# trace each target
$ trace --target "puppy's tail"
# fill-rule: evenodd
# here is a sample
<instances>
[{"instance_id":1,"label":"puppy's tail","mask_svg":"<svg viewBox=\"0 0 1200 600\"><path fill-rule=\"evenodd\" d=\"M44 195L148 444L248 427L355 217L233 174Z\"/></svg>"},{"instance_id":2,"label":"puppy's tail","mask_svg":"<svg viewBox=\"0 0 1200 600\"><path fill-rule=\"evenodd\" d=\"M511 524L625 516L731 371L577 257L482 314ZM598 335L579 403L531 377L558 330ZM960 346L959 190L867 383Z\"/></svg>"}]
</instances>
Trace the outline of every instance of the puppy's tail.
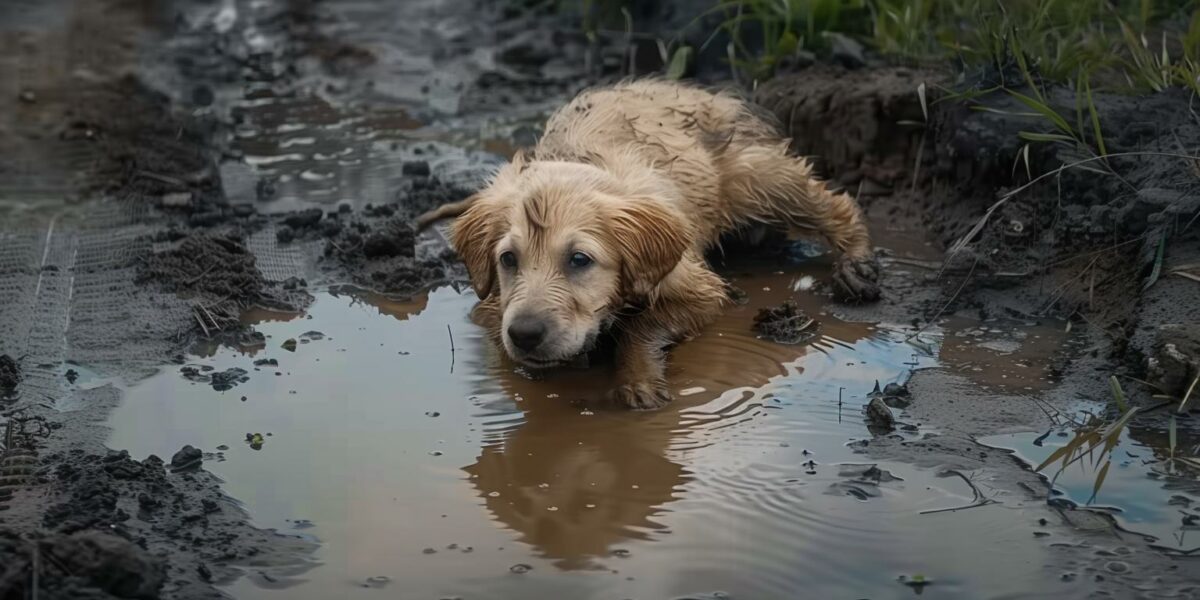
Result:
<instances>
[{"instance_id":1,"label":"puppy's tail","mask_svg":"<svg viewBox=\"0 0 1200 600\"><path fill-rule=\"evenodd\" d=\"M420 232L427 228L434 223L444 219L457 217L464 213L477 199L477 195L473 195L463 200L442 205L419 216L415 222L416 231Z\"/></svg>"}]
</instances>

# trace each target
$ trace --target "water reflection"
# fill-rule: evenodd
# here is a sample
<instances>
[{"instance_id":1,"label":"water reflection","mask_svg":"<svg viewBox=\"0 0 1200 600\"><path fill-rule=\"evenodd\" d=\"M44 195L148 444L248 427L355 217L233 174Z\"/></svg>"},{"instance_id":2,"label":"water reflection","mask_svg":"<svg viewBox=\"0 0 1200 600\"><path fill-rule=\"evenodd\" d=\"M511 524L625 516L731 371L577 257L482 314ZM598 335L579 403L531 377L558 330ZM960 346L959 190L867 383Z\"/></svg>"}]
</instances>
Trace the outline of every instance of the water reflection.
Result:
<instances>
[{"instance_id":1,"label":"water reflection","mask_svg":"<svg viewBox=\"0 0 1200 600\"><path fill-rule=\"evenodd\" d=\"M794 363L808 352L833 344L851 345L872 335L869 325L846 323L827 316L820 317L824 334L815 346L784 346L757 339L747 326L758 309L792 298L798 275L757 271L738 273L730 279L749 294L747 303L732 308L702 335L675 348L669 356L668 378L677 399L664 411L633 413L610 407L604 398L613 378L608 364L532 377L499 356L491 373L494 380L476 392L484 396L497 381L505 396L516 399L523 416L520 423L491 432L476 463L464 468L490 514L561 569L599 568L598 558L610 556L625 541L654 539L657 532L667 528L659 518L694 478L683 464L670 458L673 449L689 445L688 433L697 426L711 426L724 417L734 420L750 410L743 405L755 395L746 393L781 377L801 375L803 368ZM812 315L821 314L818 299L810 294L796 297Z\"/></svg>"}]
</instances>

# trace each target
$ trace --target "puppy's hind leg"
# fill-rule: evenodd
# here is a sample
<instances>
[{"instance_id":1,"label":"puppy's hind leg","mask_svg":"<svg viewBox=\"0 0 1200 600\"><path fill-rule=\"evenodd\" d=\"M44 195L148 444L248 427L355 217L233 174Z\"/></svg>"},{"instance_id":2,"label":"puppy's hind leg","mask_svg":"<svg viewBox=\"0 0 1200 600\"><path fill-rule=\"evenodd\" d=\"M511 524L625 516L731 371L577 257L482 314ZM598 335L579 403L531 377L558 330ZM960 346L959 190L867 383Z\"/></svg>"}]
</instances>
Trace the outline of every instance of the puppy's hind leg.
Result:
<instances>
[{"instance_id":1,"label":"puppy's hind leg","mask_svg":"<svg viewBox=\"0 0 1200 600\"><path fill-rule=\"evenodd\" d=\"M878 279L879 269L861 209L847 194L831 192L825 183L813 175L811 167L805 159L788 155L785 147L781 146L751 146L733 154L728 159L725 190L735 217L742 215L794 228L818 232L840 253L834 268L833 279L839 295L844 299L852 301L872 301L879 297Z\"/></svg>"}]
</instances>

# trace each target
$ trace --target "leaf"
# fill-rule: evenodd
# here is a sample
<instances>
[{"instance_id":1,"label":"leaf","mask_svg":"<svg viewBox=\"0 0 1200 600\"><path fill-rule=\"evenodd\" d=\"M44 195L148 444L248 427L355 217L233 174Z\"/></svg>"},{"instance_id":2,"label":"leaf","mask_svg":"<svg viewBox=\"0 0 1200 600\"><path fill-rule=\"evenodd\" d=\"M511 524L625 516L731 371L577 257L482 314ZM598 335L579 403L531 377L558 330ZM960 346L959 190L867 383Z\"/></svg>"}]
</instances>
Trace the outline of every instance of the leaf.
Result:
<instances>
[{"instance_id":1,"label":"leaf","mask_svg":"<svg viewBox=\"0 0 1200 600\"><path fill-rule=\"evenodd\" d=\"M1077 135L1066 120L1054 110L1044 103L1038 100L1011 90L1008 92L1024 104L1052 122L1059 130L1074 137Z\"/></svg>"},{"instance_id":2,"label":"leaf","mask_svg":"<svg viewBox=\"0 0 1200 600\"><path fill-rule=\"evenodd\" d=\"M1128 410L1126 397L1118 379L1115 375L1110 377L1110 386L1117 408L1123 414Z\"/></svg>"},{"instance_id":3,"label":"leaf","mask_svg":"<svg viewBox=\"0 0 1200 600\"><path fill-rule=\"evenodd\" d=\"M785 31L780 37L777 43L776 52L780 56L789 56L795 53L799 45L799 39L792 31Z\"/></svg>"},{"instance_id":4,"label":"leaf","mask_svg":"<svg viewBox=\"0 0 1200 600\"><path fill-rule=\"evenodd\" d=\"M1157 282L1161 273L1167 237L1165 230L1160 237L1159 243L1156 250L1154 264L1151 272L1143 286L1141 291L1145 291Z\"/></svg>"},{"instance_id":5,"label":"leaf","mask_svg":"<svg viewBox=\"0 0 1200 600\"><path fill-rule=\"evenodd\" d=\"M1100 469L1095 480L1092 497L1088 501L1089 504L1095 499L1105 480L1112 462L1108 460Z\"/></svg>"},{"instance_id":6,"label":"leaf","mask_svg":"<svg viewBox=\"0 0 1200 600\"><path fill-rule=\"evenodd\" d=\"M1091 89L1089 80L1085 79L1084 84L1085 93L1094 134L1101 157L1108 154L1102 133L1099 119L1095 104L1092 97Z\"/></svg>"},{"instance_id":7,"label":"leaf","mask_svg":"<svg viewBox=\"0 0 1200 600\"><path fill-rule=\"evenodd\" d=\"M666 74L667 78L673 80L679 80L684 77L690 64L693 51L690 46L684 45L676 49L669 64Z\"/></svg>"},{"instance_id":8,"label":"leaf","mask_svg":"<svg viewBox=\"0 0 1200 600\"><path fill-rule=\"evenodd\" d=\"M1133 407L1124 413L1124 415L1105 430L1103 437L1107 438L1114 435L1119 435L1132 416L1138 412L1139 407Z\"/></svg>"},{"instance_id":9,"label":"leaf","mask_svg":"<svg viewBox=\"0 0 1200 600\"><path fill-rule=\"evenodd\" d=\"M1047 466L1054 463L1061 458L1069 459L1071 454L1082 445L1087 436L1080 432L1077 432L1076 436L1065 445L1057 449L1039 465L1035 469L1035 471L1041 471Z\"/></svg>"}]
</instances>

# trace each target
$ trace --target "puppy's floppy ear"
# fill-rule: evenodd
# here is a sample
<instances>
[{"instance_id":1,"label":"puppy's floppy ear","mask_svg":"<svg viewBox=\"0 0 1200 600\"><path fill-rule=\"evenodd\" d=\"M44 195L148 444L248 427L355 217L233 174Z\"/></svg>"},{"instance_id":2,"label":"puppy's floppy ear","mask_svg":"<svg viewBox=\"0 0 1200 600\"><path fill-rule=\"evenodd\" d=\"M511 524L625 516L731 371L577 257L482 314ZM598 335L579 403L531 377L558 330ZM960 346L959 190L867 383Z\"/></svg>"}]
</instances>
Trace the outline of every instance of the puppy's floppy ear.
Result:
<instances>
[{"instance_id":1,"label":"puppy's floppy ear","mask_svg":"<svg viewBox=\"0 0 1200 600\"><path fill-rule=\"evenodd\" d=\"M621 272L624 299L645 299L676 266L689 246L691 235L685 220L675 211L650 198L634 198L625 201L613 211L610 222L611 231L622 256Z\"/></svg>"},{"instance_id":2,"label":"puppy's floppy ear","mask_svg":"<svg viewBox=\"0 0 1200 600\"><path fill-rule=\"evenodd\" d=\"M504 226L499 203L477 195L470 199L470 206L455 221L451 227L451 243L465 264L473 286L480 299L485 299L493 293L496 285L496 268L494 254L494 248L501 238Z\"/></svg>"}]
</instances>

